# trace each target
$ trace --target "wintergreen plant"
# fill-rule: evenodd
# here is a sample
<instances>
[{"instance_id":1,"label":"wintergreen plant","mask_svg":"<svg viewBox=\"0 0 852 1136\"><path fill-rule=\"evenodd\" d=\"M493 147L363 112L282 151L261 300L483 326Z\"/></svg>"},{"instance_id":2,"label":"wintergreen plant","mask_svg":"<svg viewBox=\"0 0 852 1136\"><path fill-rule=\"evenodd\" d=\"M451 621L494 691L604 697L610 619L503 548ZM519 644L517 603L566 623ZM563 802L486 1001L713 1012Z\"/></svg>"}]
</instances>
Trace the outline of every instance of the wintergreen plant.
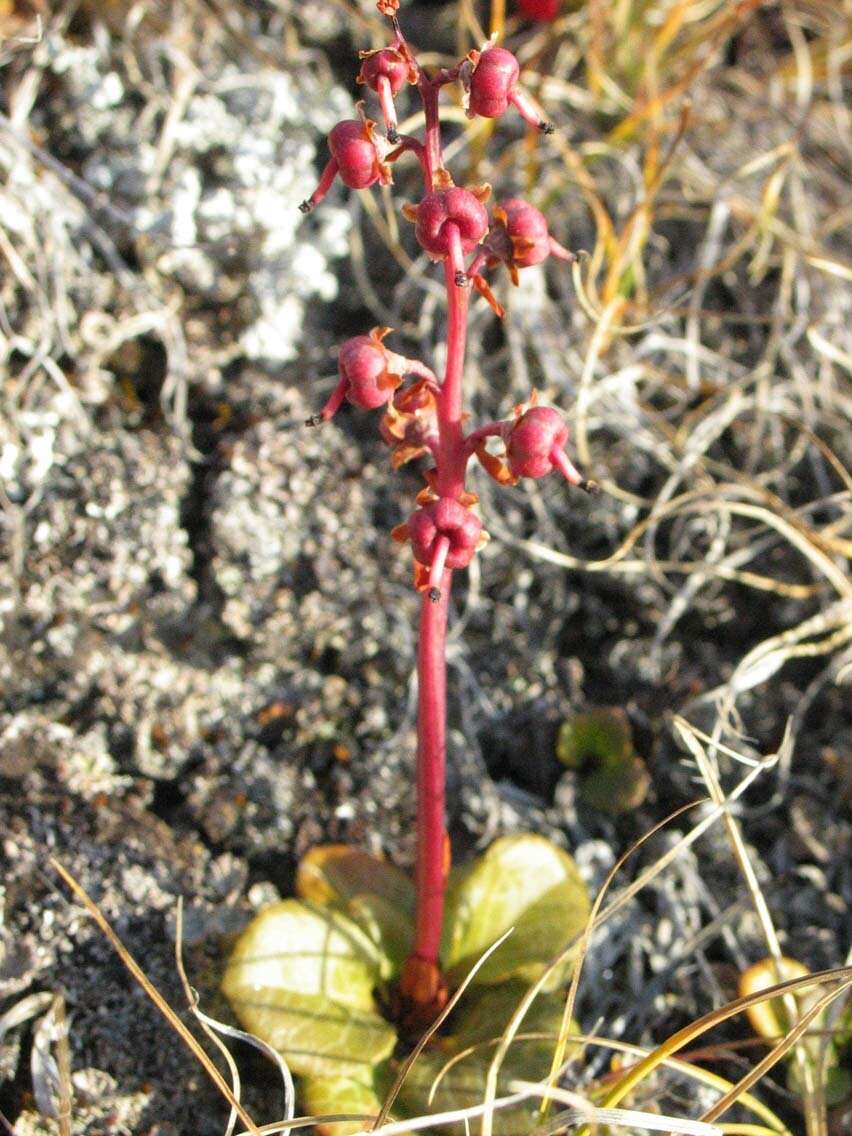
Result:
<instances>
[{"instance_id":1,"label":"wintergreen plant","mask_svg":"<svg viewBox=\"0 0 852 1136\"><path fill-rule=\"evenodd\" d=\"M412 155L422 175L423 195L417 204L402 207L422 248L443 270L447 306L446 361L443 374L391 348L388 328L379 327L343 342L338 353L339 380L323 408L307 422L317 426L331 419L345 401L365 410L383 409L380 430L395 468L420 457L429 461L416 509L392 535L412 548L415 587L422 593L418 654L417 850L415 886L389 865L340 846L314 850L301 867L297 900L286 900L261 914L243 935L230 961L223 988L245 1024L283 1052L295 1071L308 1078L307 1095L312 1108L370 1111L400 1035L414 1037L437 1017L452 991L485 950L512 925L514 934L477 974L477 985L501 986L502 995L470 1000L453 1044L471 1043L477 1021L481 1040L499 1034L522 990L580 929L588 911L586 891L569 855L539 837L502 841L448 885L450 858L445 822L446 695L445 639L453 575L466 567L487 538L465 475L474 458L503 486L557 471L573 486L595 491L567 457L568 429L556 408L538 404L536 393L508 419L465 429L463 379L470 298L474 288L502 315L487 276L502 264L516 284L519 271L553 257L570 262L574 257L551 236L544 215L527 201L512 197L487 210L490 186L457 186L445 163L438 99L446 86L460 83L468 115L496 118L511 109L546 134L553 130L521 82L515 55L491 41L453 66L427 75L404 36L397 17L398 0L378 0L392 32L388 46L363 54L358 79L378 96L384 134L358 104L358 117L338 123L328 136L329 159L302 212L316 209L338 179L353 190L392 183L394 165ZM425 116L424 138L400 134L395 99L408 84L417 88ZM468 1078L471 1093L481 1092L481 1057L444 1086L464 1095L457 1077ZM525 1075L547 1071L547 1047L539 1047L536 1060L523 1063ZM429 1065L428 1058L407 1082L409 1092ZM356 1087L342 1094L340 1076Z\"/></svg>"}]
</instances>

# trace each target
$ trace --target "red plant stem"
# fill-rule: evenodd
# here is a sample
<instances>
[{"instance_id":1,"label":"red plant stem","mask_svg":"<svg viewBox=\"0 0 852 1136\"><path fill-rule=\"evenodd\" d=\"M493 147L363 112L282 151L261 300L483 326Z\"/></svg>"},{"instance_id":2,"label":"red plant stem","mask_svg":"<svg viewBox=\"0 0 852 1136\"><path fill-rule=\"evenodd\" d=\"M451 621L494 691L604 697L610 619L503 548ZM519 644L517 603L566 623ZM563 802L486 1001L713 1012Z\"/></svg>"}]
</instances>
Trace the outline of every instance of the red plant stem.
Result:
<instances>
[{"instance_id":1,"label":"red plant stem","mask_svg":"<svg viewBox=\"0 0 852 1136\"><path fill-rule=\"evenodd\" d=\"M439 86L421 74L418 86L425 111L424 177L427 192L433 190L436 172L443 168L443 161L440 132L439 109Z\"/></svg>"},{"instance_id":2,"label":"red plant stem","mask_svg":"<svg viewBox=\"0 0 852 1136\"><path fill-rule=\"evenodd\" d=\"M447 257L444 262L445 283L448 301L447 353L445 374L438 403L440 443L440 458L438 464L437 491L440 496L456 497L463 491L465 471L468 458L462 432L462 380L465 352L470 288L457 286L455 279L455 271L451 258Z\"/></svg>"},{"instance_id":3,"label":"red plant stem","mask_svg":"<svg viewBox=\"0 0 852 1136\"><path fill-rule=\"evenodd\" d=\"M439 594L426 592L422 599L418 656L417 834L416 907L415 940L411 958L433 967L437 975L448 864L445 855L446 680L445 640L452 570L442 572ZM439 432L436 491L441 496L457 497L463 491L465 470L469 455L462 432L462 377L465 354L469 289L457 286L452 258L446 257L444 264L448 309L447 353L445 374L438 399Z\"/></svg>"},{"instance_id":4,"label":"red plant stem","mask_svg":"<svg viewBox=\"0 0 852 1136\"><path fill-rule=\"evenodd\" d=\"M428 593L424 593L421 606L418 653L417 841L415 941L412 955L437 969L443 917L446 871L444 851L445 829L446 683L445 645L448 607L452 573L446 569L440 584L440 597L433 603Z\"/></svg>"},{"instance_id":5,"label":"red plant stem","mask_svg":"<svg viewBox=\"0 0 852 1136\"><path fill-rule=\"evenodd\" d=\"M426 157L425 148L418 139L407 136L397 136L398 141L395 149L388 155L387 161L392 164L402 153L409 152L414 153L420 163L424 179L424 183L428 181L428 170L426 162Z\"/></svg>"}]
</instances>

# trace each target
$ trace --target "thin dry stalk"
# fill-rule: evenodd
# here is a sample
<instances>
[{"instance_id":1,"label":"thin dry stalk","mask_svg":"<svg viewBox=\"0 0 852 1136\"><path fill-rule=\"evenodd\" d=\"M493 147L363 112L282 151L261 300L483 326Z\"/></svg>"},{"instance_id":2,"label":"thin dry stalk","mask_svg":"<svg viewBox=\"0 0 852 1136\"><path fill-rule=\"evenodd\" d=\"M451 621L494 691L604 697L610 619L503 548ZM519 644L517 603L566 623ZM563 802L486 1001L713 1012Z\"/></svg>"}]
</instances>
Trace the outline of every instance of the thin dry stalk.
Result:
<instances>
[{"instance_id":1,"label":"thin dry stalk","mask_svg":"<svg viewBox=\"0 0 852 1136\"><path fill-rule=\"evenodd\" d=\"M199 1062L215 1086L238 1116L251 1136L259 1136L259 1130L200 1044L171 1008L163 996L153 985L119 938L96 904L81 885L59 861L52 857L49 862L71 891L87 910L134 979Z\"/></svg>"}]
</instances>

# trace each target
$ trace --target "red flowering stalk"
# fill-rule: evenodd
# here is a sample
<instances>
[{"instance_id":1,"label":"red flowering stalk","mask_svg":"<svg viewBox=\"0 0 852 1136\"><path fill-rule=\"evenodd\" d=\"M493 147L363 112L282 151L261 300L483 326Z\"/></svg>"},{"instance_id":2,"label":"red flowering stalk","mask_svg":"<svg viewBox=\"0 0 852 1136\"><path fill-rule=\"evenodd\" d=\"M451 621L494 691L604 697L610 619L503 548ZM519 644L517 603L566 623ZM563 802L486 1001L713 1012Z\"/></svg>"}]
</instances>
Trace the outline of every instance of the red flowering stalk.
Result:
<instances>
[{"instance_id":1,"label":"red flowering stalk","mask_svg":"<svg viewBox=\"0 0 852 1136\"><path fill-rule=\"evenodd\" d=\"M410 152L419 162L425 190L421 201L402 210L415 225L415 237L429 257L443 264L447 301L446 365L440 381L426 364L390 351L384 341L390 329L380 328L346 341L339 350L339 382L321 411L308 421L316 425L331 418L345 400L363 409L385 408L380 427L395 468L420 456L432 459L416 508L392 536L412 546L415 587L422 593L418 654L418 699L416 925L412 952L403 969L399 992L400 1012L410 1024L427 1024L447 998L438 959L450 852L445 825L446 692L445 638L453 573L467 566L487 537L474 508L478 499L465 488L466 467L474 454L489 473L504 485L557 470L572 484L592 490L564 453L569 432L556 409L537 406L535 396L508 421L490 423L465 435L462 384L471 282L499 309L481 272L503 263L516 283L518 270L540 263L550 255L569 261L573 256L551 237L543 215L527 202L511 198L495 208L490 219L485 204L490 187L458 187L444 166L439 116L439 94L443 86L459 80L465 89L469 112L496 118L512 104L527 120L546 127L541 113L519 84L519 63L509 51L490 45L452 67L427 76L403 38L396 16L397 0L379 0L378 9L392 21L393 38L389 46L363 55L359 80L377 93L388 139L381 138L365 116L336 125L329 138L330 160L313 195L302 206L306 212L321 201L337 177L356 190L391 181L391 165ZM399 136L394 98L408 82L416 85L425 113L424 139Z\"/></svg>"}]
</instances>

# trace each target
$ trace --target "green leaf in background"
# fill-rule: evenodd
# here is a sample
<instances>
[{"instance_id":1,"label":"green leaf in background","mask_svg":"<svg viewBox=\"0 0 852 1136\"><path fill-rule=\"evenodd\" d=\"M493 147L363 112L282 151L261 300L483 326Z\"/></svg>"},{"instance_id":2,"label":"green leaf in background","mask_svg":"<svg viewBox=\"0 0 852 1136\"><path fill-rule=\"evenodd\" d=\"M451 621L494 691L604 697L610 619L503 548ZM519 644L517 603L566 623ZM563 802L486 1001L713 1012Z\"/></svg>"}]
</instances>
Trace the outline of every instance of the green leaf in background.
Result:
<instances>
[{"instance_id":1,"label":"green leaf in background","mask_svg":"<svg viewBox=\"0 0 852 1136\"><path fill-rule=\"evenodd\" d=\"M441 957L450 981L459 981L488 948L509 928L514 927L513 933L484 964L473 981L477 984L495 984L514 976L532 981L584 926L590 907L586 887L571 856L542 836L522 835L498 839L481 857L453 878L448 891Z\"/></svg>"},{"instance_id":2,"label":"green leaf in background","mask_svg":"<svg viewBox=\"0 0 852 1136\"><path fill-rule=\"evenodd\" d=\"M399 1099L406 1115L422 1115L480 1104L484 1096L488 1071L500 1040L527 989L525 983L514 981L499 985L467 990L452 1018L453 1034L421 1055L409 1073ZM498 1078L498 1095L509 1091L508 1084L515 1079L540 1081L549 1074L553 1052L562 1022L563 998L543 994L534 1001L507 1053ZM532 1100L521 1105L494 1113L494 1130L497 1136L525 1136L535 1125L538 1101ZM460 1124L446 1128L461 1133L464 1127ZM527 1040L524 1035L542 1035Z\"/></svg>"},{"instance_id":3,"label":"green leaf in background","mask_svg":"<svg viewBox=\"0 0 852 1136\"><path fill-rule=\"evenodd\" d=\"M370 1067L386 1058L395 1046L396 1031L376 1013L372 992L380 977L381 959L374 945L357 926L340 913L292 900L284 900L267 907L253 920L239 938L226 967L222 989L244 1027L279 1050L295 1073L323 1076L368 1076Z\"/></svg>"},{"instance_id":4,"label":"green leaf in background","mask_svg":"<svg viewBox=\"0 0 852 1136\"><path fill-rule=\"evenodd\" d=\"M616 816L639 806L647 796L650 780L644 761L634 752L629 719L620 708L599 708L578 715L562 724L557 738L557 756L567 766L579 772L579 794L582 800L601 811Z\"/></svg>"},{"instance_id":5,"label":"green leaf in background","mask_svg":"<svg viewBox=\"0 0 852 1136\"><path fill-rule=\"evenodd\" d=\"M381 957L382 978L388 979L399 971L411 948L414 923L415 895L412 882L404 873L388 862L359 849L340 844L315 847L299 863L295 890L304 899L320 905L339 908L362 928L376 946Z\"/></svg>"}]
</instances>

